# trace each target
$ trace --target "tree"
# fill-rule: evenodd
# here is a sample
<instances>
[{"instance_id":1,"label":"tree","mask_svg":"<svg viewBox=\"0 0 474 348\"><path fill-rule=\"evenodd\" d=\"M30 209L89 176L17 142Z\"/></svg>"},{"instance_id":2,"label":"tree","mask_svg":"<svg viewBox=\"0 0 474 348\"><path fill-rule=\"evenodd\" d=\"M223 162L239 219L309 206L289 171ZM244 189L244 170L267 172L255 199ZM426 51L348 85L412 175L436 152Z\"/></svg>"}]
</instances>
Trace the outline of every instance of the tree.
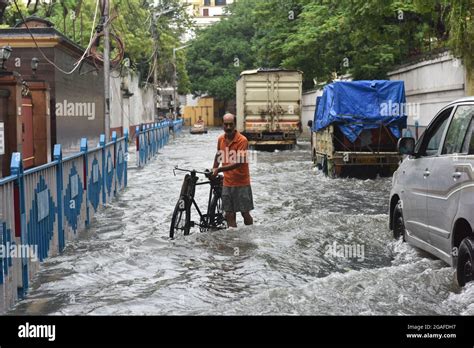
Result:
<instances>
[{"instance_id":1,"label":"tree","mask_svg":"<svg viewBox=\"0 0 474 348\"><path fill-rule=\"evenodd\" d=\"M474 22L472 18L474 13L472 0L336 0L270 0L251 2L242 0L230 8L230 18L203 31L198 37L188 55L192 62L188 66L195 94L211 93L222 98L231 95L229 86L222 83L230 83L229 76L234 76L240 71L232 67L225 53L230 49L240 55L239 48L251 53L247 66L279 67L302 70L304 74L304 88L313 88L315 79L323 83L332 80L335 75L351 74L354 79L386 79L387 73L397 65L421 54L440 48L451 48L456 55L462 58L468 68L474 64Z\"/></svg>"},{"instance_id":2,"label":"tree","mask_svg":"<svg viewBox=\"0 0 474 348\"><path fill-rule=\"evenodd\" d=\"M450 30L449 45L456 56L461 57L470 74L474 73L474 3L470 0L450 0L451 10L448 17L448 26Z\"/></svg>"},{"instance_id":3,"label":"tree","mask_svg":"<svg viewBox=\"0 0 474 348\"><path fill-rule=\"evenodd\" d=\"M230 17L198 32L197 36L187 51L187 68L191 83L191 92L196 95L208 95L223 101L235 99L235 83L242 71L248 69L255 68L256 59L252 44L253 39L255 35L253 9L256 3L251 0L241 0L229 6Z\"/></svg>"},{"instance_id":4,"label":"tree","mask_svg":"<svg viewBox=\"0 0 474 348\"><path fill-rule=\"evenodd\" d=\"M132 68L140 73L142 79L147 80L151 67L154 42L151 32L151 28L153 17L153 11L161 11L154 7L154 0L111 0L111 20L112 32L119 36L124 42L126 56L130 59ZM47 2L34 0L30 0L25 5L22 1L18 1L24 16L35 15L50 20L58 30L75 42L84 47L88 45L93 24L93 20L97 4L95 0L51 0ZM162 54L159 64L159 80L170 80L169 76L172 75L172 59L170 53L190 25L189 19L182 3L178 0L163 0L162 6L168 9L173 7L174 11L159 17L157 26L161 34L158 45ZM185 60L183 56L178 61L179 82L180 90L185 91L189 90L189 80L185 68ZM7 9L6 16L7 25L12 26L21 19L12 3ZM100 17L100 4L95 25L99 25ZM112 50L114 43L112 39Z\"/></svg>"}]
</instances>

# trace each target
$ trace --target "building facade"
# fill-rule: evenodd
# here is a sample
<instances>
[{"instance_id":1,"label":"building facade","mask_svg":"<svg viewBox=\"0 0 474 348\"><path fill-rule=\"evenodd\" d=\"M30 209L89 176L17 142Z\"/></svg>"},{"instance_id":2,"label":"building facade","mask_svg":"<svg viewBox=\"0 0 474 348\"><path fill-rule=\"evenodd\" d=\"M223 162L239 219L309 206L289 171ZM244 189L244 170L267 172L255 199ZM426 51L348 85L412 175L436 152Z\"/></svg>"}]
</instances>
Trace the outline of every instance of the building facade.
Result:
<instances>
[{"instance_id":1,"label":"building facade","mask_svg":"<svg viewBox=\"0 0 474 348\"><path fill-rule=\"evenodd\" d=\"M226 16L226 7L234 2L234 0L182 0L187 6L187 10L188 14L192 17L195 24L193 31L189 33L185 39L187 41L194 37L194 29L201 29L216 23Z\"/></svg>"}]
</instances>

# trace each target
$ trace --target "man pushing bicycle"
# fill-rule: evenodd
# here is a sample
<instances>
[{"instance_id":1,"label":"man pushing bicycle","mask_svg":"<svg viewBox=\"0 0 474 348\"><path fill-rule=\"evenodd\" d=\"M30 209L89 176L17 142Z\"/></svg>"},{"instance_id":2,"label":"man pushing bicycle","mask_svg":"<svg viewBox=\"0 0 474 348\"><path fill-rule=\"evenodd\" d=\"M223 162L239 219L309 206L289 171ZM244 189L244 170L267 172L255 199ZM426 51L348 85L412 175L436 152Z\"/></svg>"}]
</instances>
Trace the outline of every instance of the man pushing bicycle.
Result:
<instances>
[{"instance_id":1,"label":"man pushing bicycle","mask_svg":"<svg viewBox=\"0 0 474 348\"><path fill-rule=\"evenodd\" d=\"M224 115L223 122L224 134L219 136L217 144L217 152L214 160L213 171L213 176L217 176L220 172L224 173L224 178L222 194L222 203L227 223L229 227L237 227L236 218L236 213L241 212L245 225L253 225L253 219L249 212L254 209L253 202L253 198L250 181L248 158L248 139L236 130L235 118L233 114L228 113Z\"/></svg>"}]
</instances>

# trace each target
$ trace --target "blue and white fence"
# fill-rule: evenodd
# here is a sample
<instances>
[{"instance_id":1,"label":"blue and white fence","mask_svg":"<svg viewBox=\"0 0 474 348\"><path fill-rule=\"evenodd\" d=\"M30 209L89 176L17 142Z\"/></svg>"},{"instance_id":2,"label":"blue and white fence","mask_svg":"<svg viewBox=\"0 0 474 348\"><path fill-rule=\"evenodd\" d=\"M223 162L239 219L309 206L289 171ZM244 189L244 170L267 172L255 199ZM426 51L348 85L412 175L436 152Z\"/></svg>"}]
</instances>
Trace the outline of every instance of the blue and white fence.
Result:
<instances>
[{"instance_id":1,"label":"blue and white fence","mask_svg":"<svg viewBox=\"0 0 474 348\"><path fill-rule=\"evenodd\" d=\"M183 123L183 119L173 121L164 121L157 123L147 125L137 126L136 129L137 163L138 168L146 165L154 156L158 154L159 149L163 148L169 141L170 137L170 130L175 134L182 132Z\"/></svg>"},{"instance_id":2,"label":"blue and white fence","mask_svg":"<svg viewBox=\"0 0 474 348\"><path fill-rule=\"evenodd\" d=\"M117 139L116 132L113 132L111 141L105 144L105 136L101 135L98 147L89 150L86 138L81 139L81 152L63 159L60 145L55 145L53 162L24 171L22 165L21 153L13 153L11 164L11 176L0 180L0 313L3 313L13 306L17 300L24 298L30 282L44 259L62 252L67 242L76 238L79 231L84 230L90 223L94 215L100 208L108 203L127 186L128 136L127 129L124 137ZM171 130L175 135L182 130L183 120L161 122L151 125L137 127L136 137L137 147L137 160L139 167L144 166L169 140Z\"/></svg>"},{"instance_id":3,"label":"blue and white fence","mask_svg":"<svg viewBox=\"0 0 474 348\"><path fill-rule=\"evenodd\" d=\"M0 314L13 306L14 302L25 296L29 283L39 268L40 263L46 258L62 252L67 242L76 238L79 232L89 225L92 218L99 208L107 203L127 186L128 132L119 140L114 131L111 142L105 144L103 134L97 148L87 149L87 139L81 139L81 153L62 159L61 145L55 145L53 162L29 170L23 171L21 153L12 154L11 171L12 175L0 180L0 245L2 249L0 255Z\"/></svg>"}]
</instances>

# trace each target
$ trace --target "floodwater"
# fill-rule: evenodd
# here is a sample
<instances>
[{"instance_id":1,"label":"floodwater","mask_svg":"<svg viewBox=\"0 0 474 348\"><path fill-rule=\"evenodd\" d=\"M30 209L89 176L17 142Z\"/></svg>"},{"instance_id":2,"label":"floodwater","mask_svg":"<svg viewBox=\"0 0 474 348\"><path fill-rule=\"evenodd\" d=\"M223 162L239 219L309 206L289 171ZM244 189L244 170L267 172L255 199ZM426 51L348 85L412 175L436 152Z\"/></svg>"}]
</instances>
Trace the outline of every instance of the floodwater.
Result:
<instances>
[{"instance_id":1,"label":"floodwater","mask_svg":"<svg viewBox=\"0 0 474 348\"><path fill-rule=\"evenodd\" d=\"M15 307L9 314L100 315L405 315L474 315L474 283L461 290L455 283L453 270L442 262L404 243L394 240L388 228L388 201L391 179L387 178L373 180L329 179L311 167L310 143L300 143L295 150L256 154L250 167L255 206L253 226L244 226L242 216L238 217L239 228L216 232L200 233L196 228L190 236L170 240L168 236L171 215L179 195L183 174L172 175L174 165L202 170L212 166L219 129L206 135L190 135L185 131L165 148L153 162L143 169L130 169L129 174L129 188L111 204L97 215L91 227L77 240L68 245L63 255L47 260L33 283L27 298ZM208 191L205 186L197 189L198 204L205 209Z\"/></svg>"}]
</instances>

